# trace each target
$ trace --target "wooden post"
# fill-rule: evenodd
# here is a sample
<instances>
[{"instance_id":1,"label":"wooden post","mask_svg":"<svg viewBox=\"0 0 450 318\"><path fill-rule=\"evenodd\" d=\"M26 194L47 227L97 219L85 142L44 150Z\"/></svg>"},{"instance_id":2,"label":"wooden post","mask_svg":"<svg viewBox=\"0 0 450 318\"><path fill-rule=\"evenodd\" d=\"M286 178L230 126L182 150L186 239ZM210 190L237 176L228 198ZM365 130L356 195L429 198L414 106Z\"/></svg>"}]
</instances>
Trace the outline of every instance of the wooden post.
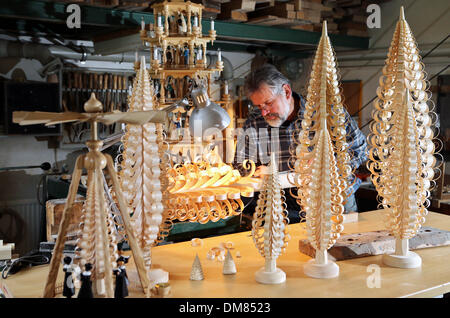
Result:
<instances>
[{"instance_id":1,"label":"wooden post","mask_svg":"<svg viewBox=\"0 0 450 318\"><path fill-rule=\"evenodd\" d=\"M115 189L117 189L116 194L119 204L120 212L125 230L128 238L128 242L133 254L134 259L139 277L145 294L148 298L150 295L150 285L144 260L142 253L137 240L135 236L134 232L128 212L128 208L122 195L119 181L116 173L114 167L114 163L111 156L109 154L105 154L107 161L107 168Z\"/></svg>"},{"instance_id":2,"label":"wooden post","mask_svg":"<svg viewBox=\"0 0 450 318\"><path fill-rule=\"evenodd\" d=\"M189 43L189 68L193 68L194 66L194 43L195 42L191 41Z\"/></svg>"},{"instance_id":3,"label":"wooden post","mask_svg":"<svg viewBox=\"0 0 450 318\"><path fill-rule=\"evenodd\" d=\"M168 22L169 14L169 10L168 5L165 5L164 8L165 24L165 35L168 36L169 36L169 20Z\"/></svg>"},{"instance_id":4,"label":"wooden post","mask_svg":"<svg viewBox=\"0 0 450 318\"><path fill-rule=\"evenodd\" d=\"M108 230L106 222L107 218L106 212L105 195L104 195L102 170L100 168L96 168L94 174L94 178L96 178L95 187L96 185L95 191L96 195L99 200L100 204L100 209L99 213L101 230L103 234L103 241L99 243L103 245L104 255L105 278L106 296L109 298L114 298L114 293L112 277L111 257L110 252L109 243ZM101 164L97 161L96 166L99 167ZM100 265L97 262L96 266Z\"/></svg>"},{"instance_id":5,"label":"wooden post","mask_svg":"<svg viewBox=\"0 0 450 318\"><path fill-rule=\"evenodd\" d=\"M327 264L328 260L327 254L327 250L316 250L316 257L315 255L316 264Z\"/></svg>"},{"instance_id":6,"label":"wooden post","mask_svg":"<svg viewBox=\"0 0 450 318\"><path fill-rule=\"evenodd\" d=\"M276 268L276 259L271 258L267 257L265 259L265 271L268 272L275 272Z\"/></svg>"},{"instance_id":7,"label":"wooden post","mask_svg":"<svg viewBox=\"0 0 450 318\"><path fill-rule=\"evenodd\" d=\"M409 250L409 241L408 239L404 239L396 238L395 241L395 255L406 256Z\"/></svg>"},{"instance_id":8,"label":"wooden post","mask_svg":"<svg viewBox=\"0 0 450 318\"><path fill-rule=\"evenodd\" d=\"M191 35L192 33L191 16L192 12L191 14L191 8L192 7L188 6L187 12L187 16L188 22L187 20L188 32L187 30L188 35Z\"/></svg>"},{"instance_id":9,"label":"wooden post","mask_svg":"<svg viewBox=\"0 0 450 318\"><path fill-rule=\"evenodd\" d=\"M55 286L62 255L64 248L68 226L69 226L72 212L72 207L76 197L79 183L81 178L83 163L85 155L80 155L76 161L74 170L65 207L62 214L62 218L58 232L58 234L50 264L49 274L46 283L43 296L45 298L51 298L55 296Z\"/></svg>"}]
</instances>

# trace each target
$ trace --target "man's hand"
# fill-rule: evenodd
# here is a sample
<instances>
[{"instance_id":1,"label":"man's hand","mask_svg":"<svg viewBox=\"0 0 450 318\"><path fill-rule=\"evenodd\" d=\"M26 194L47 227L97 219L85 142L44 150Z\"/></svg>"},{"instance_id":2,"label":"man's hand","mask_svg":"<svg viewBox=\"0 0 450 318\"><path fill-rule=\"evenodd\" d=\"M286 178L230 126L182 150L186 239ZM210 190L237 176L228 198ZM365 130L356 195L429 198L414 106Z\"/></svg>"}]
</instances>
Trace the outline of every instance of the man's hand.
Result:
<instances>
[{"instance_id":1,"label":"man's hand","mask_svg":"<svg viewBox=\"0 0 450 318\"><path fill-rule=\"evenodd\" d=\"M271 173L270 172L269 167L265 166L266 165L262 165L257 167L253 176L256 177L261 178L265 177L263 176Z\"/></svg>"}]
</instances>

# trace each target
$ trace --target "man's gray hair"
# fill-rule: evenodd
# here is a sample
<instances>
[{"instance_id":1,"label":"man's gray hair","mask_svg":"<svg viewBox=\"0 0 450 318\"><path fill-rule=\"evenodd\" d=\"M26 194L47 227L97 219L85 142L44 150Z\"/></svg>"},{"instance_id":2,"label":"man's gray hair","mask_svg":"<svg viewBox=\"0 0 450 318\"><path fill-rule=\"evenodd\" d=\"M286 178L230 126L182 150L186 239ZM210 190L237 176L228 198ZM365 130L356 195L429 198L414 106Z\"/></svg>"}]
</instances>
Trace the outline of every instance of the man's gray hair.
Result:
<instances>
[{"instance_id":1,"label":"man's gray hair","mask_svg":"<svg viewBox=\"0 0 450 318\"><path fill-rule=\"evenodd\" d=\"M245 89L248 96L249 96L259 89L262 84L264 83L268 85L274 95L281 94L283 85L286 84L291 85L289 80L280 72L277 69L274 65L268 64L264 64L264 65L254 70L246 77L245 82Z\"/></svg>"}]
</instances>

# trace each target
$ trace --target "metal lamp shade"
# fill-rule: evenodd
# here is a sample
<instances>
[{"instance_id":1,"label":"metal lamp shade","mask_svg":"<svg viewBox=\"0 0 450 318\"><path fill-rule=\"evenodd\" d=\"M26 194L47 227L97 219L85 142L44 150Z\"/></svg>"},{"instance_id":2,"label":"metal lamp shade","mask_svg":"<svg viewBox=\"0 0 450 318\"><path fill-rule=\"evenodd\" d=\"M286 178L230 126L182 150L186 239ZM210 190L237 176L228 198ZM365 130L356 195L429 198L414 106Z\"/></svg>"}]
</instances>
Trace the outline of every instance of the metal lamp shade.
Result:
<instances>
[{"instance_id":1,"label":"metal lamp shade","mask_svg":"<svg viewBox=\"0 0 450 318\"><path fill-rule=\"evenodd\" d=\"M208 128L216 128L222 130L229 126L231 120L227 112L217 104L211 102L208 107L200 108L195 108L192 112L189 121L189 126L191 134L194 135L194 131L197 132L201 131L202 135Z\"/></svg>"},{"instance_id":2,"label":"metal lamp shade","mask_svg":"<svg viewBox=\"0 0 450 318\"><path fill-rule=\"evenodd\" d=\"M231 120L227 112L221 107L215 103L211 102L206 91L205 87L199 87L193 89L191 93L192 99L195 107L190 116L189 122L189 126L191 134L195 136L200 132L203 134L207 129L211 128L215 128L222 130L229 126Z\"/></svg>"}]
</instances>

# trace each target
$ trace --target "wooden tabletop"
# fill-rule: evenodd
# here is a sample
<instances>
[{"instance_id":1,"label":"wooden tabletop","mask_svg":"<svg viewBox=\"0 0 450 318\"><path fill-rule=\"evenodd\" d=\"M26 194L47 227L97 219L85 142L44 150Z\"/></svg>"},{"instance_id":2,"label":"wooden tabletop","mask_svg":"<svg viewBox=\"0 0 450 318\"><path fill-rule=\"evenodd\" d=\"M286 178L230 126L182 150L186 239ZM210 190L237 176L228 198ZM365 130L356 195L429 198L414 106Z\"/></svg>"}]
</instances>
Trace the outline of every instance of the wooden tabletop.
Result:
<instances>
[{"instance_id":1,"label":"wooden tabletop","mask_svg":"<svg viewBox=\"0 0 450 318\"><path fill-rule=\"evenodd\" d=\"M450 292L450 246L421 249L414 251L422 257L422 267L414 269L391 268L383 264L381 255L354 259L337 262L341 272L337 278L329 279L316 279L305 276L302 266L311 258L298 251L298 240L305 238L305 223L289 225L290 240L286 252L277 259L277 266L286 272L287 282L277 285L263 285L256 282L254 276L255 272L264 266L264 261L255 247L249 231L204 239L202 247L191 247L191 241L155 247L152 251L154 268L161 268L169 272L171 291L170 297L179 298L235 298L258 297L262 298L323 297L433 297ZM41 297L49 267L45 265L20 272L10 277L5 282L15 297ZM382 215L385 211L380 210L360 213L358 222L345 224L344 234L383 230ZM222 275L223 262L206 259L207 252L213 247L219 246L222 242L233 242L235 248L231 250L238 272L233 275ZM425 225L444 230L450 230L450 216L429 212ZM130 297L144 297L133 265L131 261L127 266L130 282ZM203 281L193 281L189 279L192 264L197 253L200 259L205 277ZM375 274L373 268L379 268L381 286L369 288L370 276ZM242 257L236 257L238 251ZM61 270L59 281L63 275Z\"/></svg>"}]
</instances>

